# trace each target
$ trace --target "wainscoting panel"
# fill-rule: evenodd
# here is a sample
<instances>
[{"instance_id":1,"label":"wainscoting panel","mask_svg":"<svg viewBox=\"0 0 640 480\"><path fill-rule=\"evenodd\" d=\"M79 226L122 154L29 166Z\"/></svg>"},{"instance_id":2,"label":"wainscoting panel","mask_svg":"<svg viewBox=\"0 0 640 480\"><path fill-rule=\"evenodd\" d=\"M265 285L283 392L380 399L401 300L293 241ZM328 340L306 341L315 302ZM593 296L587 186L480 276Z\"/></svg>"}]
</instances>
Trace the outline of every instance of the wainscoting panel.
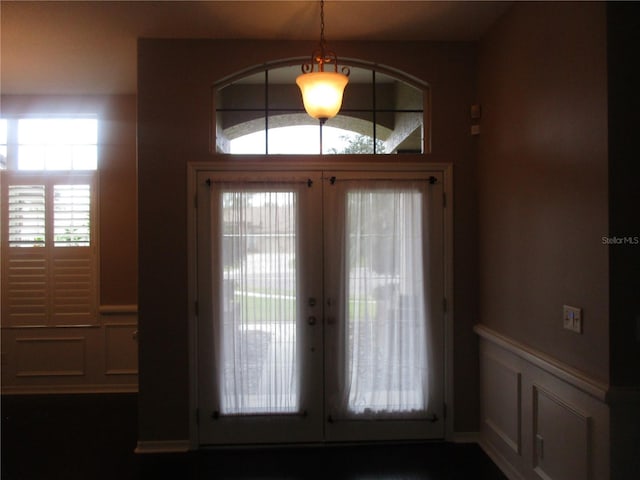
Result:
<instances>
[{"instance_id":1,"label":"wainscoting panel","mask_svg":"<svg viewBox=\"0 0 640 480\"><path fill-rule=\"evenodd\" d=\"M106 366L105 375L138 375L137 342L137 324L109 324L105 326L105 334L106 338L105 345Z\"/></svg>"},{"instance_id":2,"label":"wainscoting panel","mask_svg":"<svg viewBox=\"0 0 640 480\"><path fill-rule=\"evenodd\" d=\"M588 473L589 417L561 399L534 384L533 390L534 446L534 470L542 479L567 480L586 480L590 477Z\"/></svg>"},{"instance_id":3,"label":"wainscoting panel","mask_svg":"<svg viewBox=\"0 0 640 480\"><path fill-rule=\"evenodd\" d=\"M484 418L487 427L495 433L514 453L519 454L521 450L520 433L520 418L521 374L511 367L488 355L484 359L484 371L488 373L483 380L483 394L488 400Z\"/></svg>"},{"instance_id":4,"label":"wainscoting panel","mask_svg":"<svg viewBox=\"0 0 640 480\"><path fill-rule=\"evenodd\" d=\"M135 306L101 306L98 322L87 325L63 326L1 326L2 394L41 394L136 392L138 380L137 353L137 314Z\"/></svg>"},{"instance_id":5,"label":"wainscoting panel","mask_svg":"<svg viewBox=\"0 0 640 480\"><path fill-rule=\"evenodd\" d=\"M483 431L497 450L512 463L519 463L522 448L521 441L521 373L508 364L493 355L488 354L481 357L481 369L483 373L481 381L481 396L486 399L482 413Z\"/></svg>"},{"instance_id":6,"label":"wainscoting panel","mask_svg":"<svg viewBox=\"0 0 640 480\"><path fill-rule=\"evenodd\" d=\"M479 324L475 329L480 338L481 412L480 445L510 479L543 480L606 480L610 478L609 465L609 409L606 402L608 387L563 364Z\"/></svg>"},{"instance_id":7,"label":"wainscoting panel","mask_svg":"<svg viewBox=\"0 0 640 480\"><path fill-rule=\"evenodd\" d=\"M15 340L17 344L16 367L16 376L21 377L72 376L84 376L86 371L85 360L86 341L84 336L72 337L53 338L41 337L19 337Z\"/></svg>"}]
</instances>

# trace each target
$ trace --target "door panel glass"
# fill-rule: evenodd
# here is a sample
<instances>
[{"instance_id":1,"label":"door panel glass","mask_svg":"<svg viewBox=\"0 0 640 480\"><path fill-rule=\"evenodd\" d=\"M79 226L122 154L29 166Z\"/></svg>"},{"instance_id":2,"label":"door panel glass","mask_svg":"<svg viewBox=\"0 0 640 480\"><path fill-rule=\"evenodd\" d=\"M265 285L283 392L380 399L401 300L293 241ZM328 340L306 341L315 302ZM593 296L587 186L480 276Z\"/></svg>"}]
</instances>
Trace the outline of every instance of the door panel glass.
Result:
<instances>
[{"instance_id":1,"label":"door panel glass","mask_svg":"<svg viewBox=\"0 0 640 480\"><path fill-rule=\"evenodd\" d=\"M426 410L427 384L424 290L422 222L422 196L418 190L381 188L350 191L347 195L345 284L346 288L345 317L346 341L345 365L348 397L348 413L358 415L392 415L418 412Z\"/></svg>"},{"instance_id":2,"label":"door panel glass","mask_svg":"<svg viewBox=\"0 0 640 480\"><path fill-rule=\"evenodd\" d=\"M444 432L443 411L443 372L442 337L443 328L442 183L437 177L421 172L338 172L324 173L329 180L326 190L325 246L326 344L325 388L327 419L325 439L334 441L441 438Z\"/></svg>"},{"instance_id":3,"label":"door panel glass","mask_svg":"<svg viewBox=\"0 0 640 480\"><path fill-rule=\"evenodd\" d=\"M297 198L295 192L287 191L248 192L244 191L222 192L222 235L221 254L223 261L222 298L222 323L219 341L221 345L220 374L221 414L260 414L291 413L298 411L299 388L297 370L297 350L296 341L298 272L296 267L297 241Z\"/></svg>"}]
</instances>

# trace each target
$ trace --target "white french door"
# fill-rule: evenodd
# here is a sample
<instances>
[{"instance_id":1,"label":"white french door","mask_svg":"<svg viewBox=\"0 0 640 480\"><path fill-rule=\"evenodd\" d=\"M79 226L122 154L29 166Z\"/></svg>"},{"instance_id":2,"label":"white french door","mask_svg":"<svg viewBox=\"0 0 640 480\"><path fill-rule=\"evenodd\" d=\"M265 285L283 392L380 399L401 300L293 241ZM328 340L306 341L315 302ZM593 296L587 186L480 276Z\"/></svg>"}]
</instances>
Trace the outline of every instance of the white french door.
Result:
<instances>
[{"instance_id":1,"label":"white french door","mask_svg":"<svg viewBox=\"0 0 640 480\"><path fill-rule=\"evenodd\" d=\"M199 444L293 443L302 442L434 438L444 438L444 339L443 184L441 172L287 171L256 172L200 171L197 175L197 195L198 394Z\"/></svg>"},{"instance_id":2,"label":"white french door","mask_svg":"<svg viewBox=\"0 0 640 480\"><path fill-rule=\"evenodd\" d=\"M352 172L328 173L325 224L325 334L326 367L325 372L325 439L332 440L443 438L444 434L443 395L443 306L444 290L443 249L443 180L432 173Z\"/></svg>"},{"instance_id":3,"label":"white french door","mask_svg":"<svg viewBox=\"0 0 640 480\"><path fill-rule=\"evenodd\" d=\"M322 384L308 380L322 377L322 355L321 304L322 274L320 205L323 199L319 172L275 173L224 173L202 172L198 176L198 347L200 444L224 444L316 441L322 428Z\"/></svg>"}]
</instances>

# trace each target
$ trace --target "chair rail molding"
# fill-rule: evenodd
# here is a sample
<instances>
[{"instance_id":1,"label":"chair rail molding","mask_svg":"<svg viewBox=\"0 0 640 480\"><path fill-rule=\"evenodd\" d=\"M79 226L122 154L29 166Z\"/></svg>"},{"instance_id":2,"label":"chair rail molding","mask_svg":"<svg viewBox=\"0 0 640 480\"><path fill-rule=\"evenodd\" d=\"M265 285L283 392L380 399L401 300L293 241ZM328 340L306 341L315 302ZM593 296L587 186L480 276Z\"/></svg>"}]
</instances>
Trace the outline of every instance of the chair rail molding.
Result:
<instances>
[{"instance_id":1,"label":"chair rail molding","mask_svg":"<svg viewBox=\"0 0 640 480\"><path fill-rule=\"evenodd\" d=\"M539 479L606 480L610 478L610 419L609 402L612 393L608 385L602 383L552 357L523 344L484 325L475 325L474 330L479 337L480 347L480 445L510 479ZM615 392L614 397L635 397L635 393Z\"/></svg>"}]
</instances>

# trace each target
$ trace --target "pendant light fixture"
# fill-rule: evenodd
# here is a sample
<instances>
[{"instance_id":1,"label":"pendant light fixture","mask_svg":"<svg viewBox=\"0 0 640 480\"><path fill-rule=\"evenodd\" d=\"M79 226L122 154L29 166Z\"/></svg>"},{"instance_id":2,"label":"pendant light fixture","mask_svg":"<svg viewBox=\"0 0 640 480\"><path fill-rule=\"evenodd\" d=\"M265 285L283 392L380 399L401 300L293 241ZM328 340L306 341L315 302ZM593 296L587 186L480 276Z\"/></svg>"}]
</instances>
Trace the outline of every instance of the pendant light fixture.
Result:
<instances>
[{"instance_id":1,"label":"pendant light fixture","mask_svg":"<svg viewBox=\"0 0 640 480\"><path fill-rule=\"evenodd\" d=\"M312 53L310 62L302 65L302 74L297 77L296 82L300 88L306 112L312 117L320 120L322 124L328 119L334 117L341 108L344 89L348 83L349 67L342 66L339 72L338 61L335 52L326 49L324 37L324 0L321 0L320 5L321 29L320 44ZM325 65L333 65L332 71L325 71Z\"/></svg>"}]
</instances>

